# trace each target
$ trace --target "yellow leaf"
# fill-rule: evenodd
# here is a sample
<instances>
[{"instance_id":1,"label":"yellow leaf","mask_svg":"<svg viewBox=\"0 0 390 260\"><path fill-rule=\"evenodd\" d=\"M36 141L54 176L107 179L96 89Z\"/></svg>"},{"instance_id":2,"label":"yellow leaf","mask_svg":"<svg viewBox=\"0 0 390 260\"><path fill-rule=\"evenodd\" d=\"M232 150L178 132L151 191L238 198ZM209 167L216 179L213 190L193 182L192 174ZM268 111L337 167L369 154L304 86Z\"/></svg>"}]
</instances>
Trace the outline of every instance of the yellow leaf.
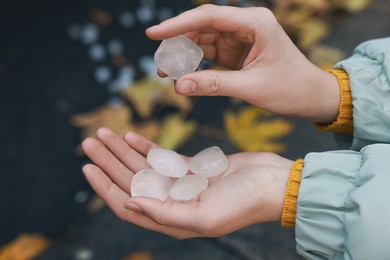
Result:
<instances>
[{"instance_id":1,"label":"yellow leaf","mask_svg":"<svg viewBox=\"0 0 390 260\"><path fill-rule=\"evenodd\" d=\"M341 50L340 49L324 45L318 45L311 49L308 55L309 60L310 60L315 64L325 70L330 69L339 61L345 58L346 57L345 53Z\"/></svg>"},{"instance_id":2,"label":"yellow leaf","mask_svg":"<svg viewBox=\"0 0 390 260\"><path fill-rule=\"evenodd\" d=\"M329 9L329 1L327 0L309 0L311 1L305 0L274 0L275 4L275 7L281 9L287 9L291 10L292 9L305 9L310 10L313 12L321 12Z\"/></svg>"},{"instance_id":3,"label":"yellow leaf","mask_svg":"<svg viewBox=\"0 0 390 260\"><path fill-rule=\"evenodd\" d=\"M42 235L38 234L21 234L13 241L7 245L6 245L0 249L0 260L19 260L32 259L41 253L48 248L51 242L47 238Z\"/></svg>"},{"instance_id":4,"label":"yellow leaf","mask_svg":"<svg viewBox=\"0 0 390 260\"><path fill-rule=\"evenodd\" d=\"M71 118L71 124L77 127L83 128L82 135L84 138L89 137L95 137L95 133L97 129L104 126L109 128L118 134L122 135L128 131L134 130L134 127L130 123L132 117L132 113L128 107L124 105L115 106L106 105L93 111L81 114L76 115Z\"/></svg>"},{"instance_id":5,"label":"yellow leaf","mask_svg":"<svg viewBox=\"0 0 390 260\"><path fill-rule=\"evenodd\" d=\"M178 113L167 116L164 120L160 134L158 137L156 142L161 146L170 149L175 150L183 144L194 135L197 126L196 122L192 120L188 121L184 120L183 116Z\"/></svg>"},{"instance_id":6,"label":"yellow leaf","mask_svg":"<svg viewBox=\"0 0 390 260\"><path fill-rule=\"evenodd\" d=\"M224 112L224 124L230 140L235 145L241 150L246 151L256 151L279 152L284 152L288 147L284 144L276 141L276 139L284 137L293 130L293 125L285 120L278 118L267 112L254 107L244 107L239 110L237 114L236 114L231 111Z\"/></svg>"},{"instance_id":7,"label":"yellow leaf","mask_svg":"<svg viewBox=\"0 0 390 260\"><path fill-rule=\"evenodd\" d=\"M312 18L307 20L299 25L298 41L298 45L302 48L304 49L308 49L314 46L328 34L330 30L329 26L323 21L317 18Z\"/></svg>"},{"instance_id":8,"label":"yellow leaf","mask_svg":"<svg viewBox=\"0 0 390 260\"><path fill-rule=\"evenodd\" d=\"M125 89L122 93L123 97L130 101L134 106L136 110L141 118L146 118L151 116L154 110L155 106L159 104L171 106L177 108L180 112L184 113L188 113L192 109L192 105L191 101L189 97L183 96L176 94L173 86L170 80L160 79L154 76L149 76L145 78L136 82L130 87Z\"/></svg>"},{"instance_id":9,"label":"yellow leaf","mask_svg":"<svg viewBox=\"0 0 390 260\"><path fill-rule=\"evenodd\" d=\"M152 254L146 251L138 251L140 252L135 252L131 253L123 258L122 260L151 260L153 259Z\"/></svg>"},{"instance_id":10,"label":"yellow leaf","mask_svg":"<svg viewBox=\"0 0 390 260\"><path fill-rule=\"evenodd\" d=\"M196 5L198 5L209 4L213 2L212 0L192 0L192 2Z\"/></svg>"},{"instance_id":11,"label":"yellow leaf","mask_svg":"<svg viewBox=\"0 0 390 260\"><path fill-rule=\"evenodd\" d=\"M104 208L106 205L106 204L102 198L96 195L94 195L90 200L87 205L87 210L92 213L97 212Z\"/></svg>"},{"instance_id":12,"label":"yellow leaf","mask_svg":"<svg viewBox=\"0 0 390 260\"><path fill-rule=\"evenodd\" d=\"M343 9L347 11L347 12L354 13L361 11L367 7L371 4L372 4L373 0L332 0L334 7Z\"/></svg>"},{"instance_id":13,"label":"yellow leaf","mask_svg":"<svg viewBox=\"0 0 390 260\"><path fill-rule=\"evenodd\" d=\"M75 115L71 118L71 124L82 129L81 135L83 140L88 137L96 137L96 131L102 127L108 127L122 137L126 132L133 131L137 132L152 140L154 140L159 133L160 123L154 120L150 120L143 123L136 124L132 122L133 115L129 107L128 107L123 104L115 106L106 105L93 111L81 114ZM79 154L83 154L79 146L78 150Z\"/></svg>"}]
</instances>

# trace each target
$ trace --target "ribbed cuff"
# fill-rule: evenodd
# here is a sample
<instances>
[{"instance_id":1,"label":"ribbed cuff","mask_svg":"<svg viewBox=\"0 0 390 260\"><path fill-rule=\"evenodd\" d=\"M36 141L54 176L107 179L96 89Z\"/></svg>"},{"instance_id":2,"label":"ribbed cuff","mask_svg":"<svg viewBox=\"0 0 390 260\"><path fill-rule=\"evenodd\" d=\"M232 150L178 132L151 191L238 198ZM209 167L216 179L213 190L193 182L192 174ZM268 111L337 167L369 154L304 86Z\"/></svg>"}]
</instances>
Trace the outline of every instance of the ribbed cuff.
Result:
<instances>
[{"instance_id":1,"label":"ribbed cuff","mask_svg":"<svg viewBox=\"0 0 390 260\"><path fill-rule=\"evenodd\" d=\"M298 194L300 185L302 168L303 168L303 159L296 160L291 169L286 191L284 203L281 220L281 225L284 227L291 228L295 227L296 217L296 210Z\"/></svg>"},{"instance_id":2,"label":"ribbed cuff","mask_svg":"<svg viewBox=\"0 0 390 260\"><path fill-rule=\"evenodd\" d=\"M316 127L320 130L325 131L330 131L351 134L353 133L353 111L352 98L348 74L343 70L337 69L329 70L329 72L336 76L340 86L341 96L341 100L339 110L339 114L336 120L330 124L316 123Z\"/></svg>"}]
</instances>

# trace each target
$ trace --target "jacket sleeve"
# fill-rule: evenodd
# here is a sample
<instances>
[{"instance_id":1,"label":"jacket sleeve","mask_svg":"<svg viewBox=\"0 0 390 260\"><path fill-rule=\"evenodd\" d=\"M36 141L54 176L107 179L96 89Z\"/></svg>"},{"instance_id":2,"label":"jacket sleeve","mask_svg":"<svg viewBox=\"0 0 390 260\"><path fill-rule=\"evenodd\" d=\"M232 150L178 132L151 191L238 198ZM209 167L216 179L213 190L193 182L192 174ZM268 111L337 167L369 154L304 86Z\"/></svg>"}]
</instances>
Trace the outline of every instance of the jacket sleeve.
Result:
<instances>
[{"instance_id":1,"label":"jacket sleeve","mask_svg":"<svg viewBox=\"0 0 390 260\"><path fill-rule=\"evenodd\" d=\"M390 181L390 144L374 144L365 147L360 151L345 150L321 153L310 153L305 157L297 205L296 230L297 252L309 259L390 259L389 243L390 239L390 191L389 187Z\"/></svg>"},{"instance_id":2,"label":"jacket sleeve","mask_svg":"<svg viewBox=\"0 0 390 260\"><path fill-rule=\"evenodd\" d=\"M336 134L336 139L342 144L346 141L348 148L358 150L367 145L375 143L390 143L390 37L379 39L365 42L358 46L351 57L336 64L334 69L341 69L347 72L352 93L353 115L354 128L353 139L346 140L342 135Z\"/></svg>"},{"instance_id":3,"label":"jacket sleeve","mask_svg":"<svg viewBox=\"0 0 390 260\"><path fill-rule=\"evenodd\" d=\"M353 115L353 135L334 134L340 145L351 150L344 150L319 153L310 153L304 159L297 202L296 215L296 239L298 252L309 259L390 259L390 250L389 246L390 236L390 167L390 37L366 42L358 46L351 57L336 64L335 69L345 70L348 75L352 95Z\"/></svg>"}]
</instances>

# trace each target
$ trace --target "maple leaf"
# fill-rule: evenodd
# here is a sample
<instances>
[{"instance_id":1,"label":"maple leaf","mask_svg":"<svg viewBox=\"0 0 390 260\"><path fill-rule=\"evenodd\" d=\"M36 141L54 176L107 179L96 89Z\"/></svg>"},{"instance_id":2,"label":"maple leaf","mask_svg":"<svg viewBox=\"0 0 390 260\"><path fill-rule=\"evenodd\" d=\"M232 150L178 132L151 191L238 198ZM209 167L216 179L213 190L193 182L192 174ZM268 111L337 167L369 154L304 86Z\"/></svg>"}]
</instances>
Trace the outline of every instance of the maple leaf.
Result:
<instances>
[{"instance_id":1,"label":"maple leaf","mask_svg":"<svg viewBox=\"0 0 390 260\"><path fill-rule=\"evenodd\" d=\"M174 114L170 115L165 118L162 125L161 132L156 141L162 147L174 150L183 144L189 139L193 136L197 127L197 123L193 120L185 121L183 117L179 112Z\"/></svg>"},{"instance_id":2,"label":"maple leaf","mask_svg":"<svg viewBox=\"0 0 390 260\"><path fill-rule=\"evenodd\" d=\"M8 244L0 248L0 259L15 260L22 260L33 259L49 247L51 243L49 239L48 239L42 235L38 234L20 234L15 240Z\"/></svg>"},{"instance_id":3,"label":"maple leaf","mask_svg":"<svg viewBox=\"0 0 390 260\"><path fill-rule=\"evenodd\" d=\"M293 125L287 121L280 118L273 117L272 114L255 107L250 106L241 108L236 114L231 111L226 111L224 114L224 125L230 140L235 145L241 150L248 151L284 152L288 147L284 144L276 141L276 139L284 137L293 130Z\"/></svg>"},{"instance_id":4,"label":"maple leaf","mask_svg":"<svg viewBox=\"0 0 390 260\"><path fill-rule=\"evenodd\" d=\"M111 105L106 105L92 111L76 115L71 118L71 124L82 129L81 135L83 140L88 137L96 137L96 131L103 126L109 128L122 137L127 132L132 131L137 132L152 140L156 138L159 132L160 127L160 123L154 120L149 120L145 122L136 124L132 120L133 114L129 107L123 104L113 106ZM79 146L78 153L83 154Z\"/></svg>"},{"instance_id":5,"label":"maple leaf","mask_svg":"<svg viewBox=\"0 0 390 260\"><path fill-rule=\"evenodd\" d=\"M171 80L163 79L158 78L154 76L149 76L145 78L136 82L131 86L123 90L122 94L124 98L130 101L134 106L136 110L141 118L145 118L150 117L153 113L155 106L159 104L167 106L171 106L178 109L181 113L185 114L192 110L192 103L189 97L178 95L173 88Z\"/></svg>"}]
</instances>

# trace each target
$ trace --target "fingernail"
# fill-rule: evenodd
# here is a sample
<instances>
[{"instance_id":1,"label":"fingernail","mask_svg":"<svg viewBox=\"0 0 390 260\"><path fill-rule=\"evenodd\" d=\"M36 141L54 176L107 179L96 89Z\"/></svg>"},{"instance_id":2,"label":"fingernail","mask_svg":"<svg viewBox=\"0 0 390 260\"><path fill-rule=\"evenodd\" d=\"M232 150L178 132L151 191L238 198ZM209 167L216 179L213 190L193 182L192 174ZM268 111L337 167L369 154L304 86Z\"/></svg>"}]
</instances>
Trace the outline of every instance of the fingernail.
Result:
<instances>
[{"instance_id":1,"label":"fingernail","mask_svg":"<svg viewBox=\"0 0 390 260\"><path fill-rule=\"evenodd\" d=\"M195 92L196 90L197 85L196 84L194 81L186 79L180 84L179 89L179 93L184 94L190 94Z\"/></svg>"},{"instance_id":2,"label":"fingernail","mask_svg":"<svg viewBox=\"0 0 390 260\"><path fill-rule=\"evenodd\" d=\"M138 205L132 202L127 202L129 203L126 203L125 207L130 210L133 211L140 213L144 212L143 211L142 208Z\"/></svg>"}]
</instances>

